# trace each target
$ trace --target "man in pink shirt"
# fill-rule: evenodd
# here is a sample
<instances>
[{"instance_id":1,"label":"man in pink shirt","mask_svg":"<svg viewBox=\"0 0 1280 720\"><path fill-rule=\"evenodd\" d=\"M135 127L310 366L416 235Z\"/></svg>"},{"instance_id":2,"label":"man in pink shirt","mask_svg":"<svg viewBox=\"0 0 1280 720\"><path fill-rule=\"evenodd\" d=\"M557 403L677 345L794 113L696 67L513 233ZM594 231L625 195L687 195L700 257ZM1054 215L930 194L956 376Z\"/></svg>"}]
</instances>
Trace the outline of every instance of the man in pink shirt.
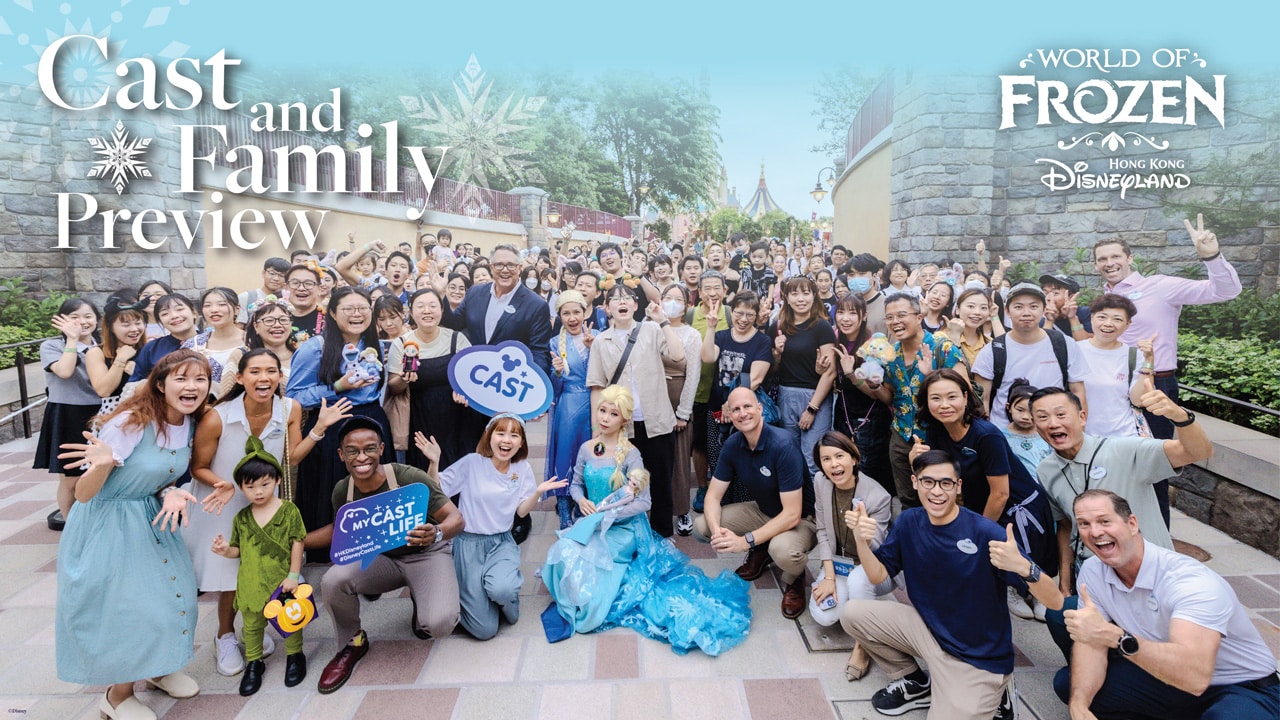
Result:
<instances>
[{"instance_id":1,"label":"man in pink shirt","mask_svg":"<svg viewBox=\"0 0 1280 720\"><path fill-rule=\"evenodd\" d=\"M1242 287L1237 272L1221 255L1215 234L1204 229L1202 215L1197 215L1197 225L1193 227L1189 220L1183 220L1195 248L1207 271L1208 280L1196 280L1160 275L1145 277L1132 269L1132 251L1123 240L1103 240L1094 246L1095 267L1104 281L1104 291L1128 296L1137 309L1130 327L1119 339L1126 345L1135 346L1139 340L1153 339L1155 360L1154 367L1144 367L1143 371L1154 371L1155 386L1176 403L1178 399L1177 366L1177 325L1183 305L1199 305L1232 300L1240 294ZM1175 430L1169 420L1147 413L1146 418L1155 438L1171 439ZM1163 481L1155 485L1165 523L1169 525L1168 482Z\"/></svg>"}]
</instances>

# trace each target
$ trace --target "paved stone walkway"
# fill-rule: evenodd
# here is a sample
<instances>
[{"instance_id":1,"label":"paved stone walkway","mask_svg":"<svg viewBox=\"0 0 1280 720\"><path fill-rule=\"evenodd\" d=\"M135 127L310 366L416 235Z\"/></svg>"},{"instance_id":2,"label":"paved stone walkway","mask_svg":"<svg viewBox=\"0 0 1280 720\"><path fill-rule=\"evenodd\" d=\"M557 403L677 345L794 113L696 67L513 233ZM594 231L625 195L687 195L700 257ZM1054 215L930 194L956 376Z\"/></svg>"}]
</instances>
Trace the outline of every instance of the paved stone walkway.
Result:
<instances>
[{"instance_id":1,"label":"paved stone walkway","mask_svg":"<svg viewBox=\"0 0 1280 720\"><path fill-rule=\"evenodd\" d=\"M289 690L283 687L283 657L270 657L263 690L250 699L237 695L239 679L219 676L214 669L215 604L201 601L196 657L188 669L202 687L201 695L182 702L145 690L139 696L164 718L325 719L412 717L422 720L488 718L681 718L830 719L878 718L868 699L886 680L878 670L856 683L845 682L843 670L851 642L838 627L818 628L805 613L798 622L784 619L778 610L781 594L775 578L766 575L752 585L752 607L755 615L747 641L720 657L674 654L668 646L623 629L572 638L555 646L545 642L538 616L549 600L535 573L554 539L555 517L547 503L535 514L534 535L521 547L525 580L521 621L487 642L477 642L459 632L448 638L420 642L409 633L410 601L405 592L365 605L364 618L373 646L348 684L336 694L322 697L314 688L321 669L336 650L331 623L324 610L305 632L310 674L305 684ZM56 678L53 643L58 535L45 528L45 515L53 509L54 484L47 472L31 470L34 440L0 446L0 714L29 719L96 718L101 689L65 683ZM1209 565L1231 582L1274 652L1280 653L1280 562L1175 511L1173 537L1209 552ZM1052 675L1063 663L1042 624L1013 619L1017 659L1015 675L1020 717L1047 720L1068 717L1051 690ZM710 548L684 537L675 543L711 574L738 565L741 557L717 558ZM532 425L532 448L545 446L545 422ZM324 569L315 565L305 573L316 582ZM541 470L541 449L530 459ZM901 717L924 719L922 710Z\"/></svg>"}]
</instances>

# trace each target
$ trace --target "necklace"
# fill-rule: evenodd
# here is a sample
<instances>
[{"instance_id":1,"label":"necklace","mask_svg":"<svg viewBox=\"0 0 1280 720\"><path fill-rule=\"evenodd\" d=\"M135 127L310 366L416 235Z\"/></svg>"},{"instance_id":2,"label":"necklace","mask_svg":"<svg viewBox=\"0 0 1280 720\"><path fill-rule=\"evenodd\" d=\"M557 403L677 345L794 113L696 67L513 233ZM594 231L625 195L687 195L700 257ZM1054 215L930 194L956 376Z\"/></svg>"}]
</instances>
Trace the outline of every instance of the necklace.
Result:
<instances>
[{"instance_id":1,"label":"necklace","mask_svg":"<svg viewBox=\"0 0 1280 720\"><path fill-rule=\"evenodd\" d=\"M593 452L595 456L600 457L605 454L605 444L601 441L596 443L593 447Z\"/></svg>"}]
</instances>

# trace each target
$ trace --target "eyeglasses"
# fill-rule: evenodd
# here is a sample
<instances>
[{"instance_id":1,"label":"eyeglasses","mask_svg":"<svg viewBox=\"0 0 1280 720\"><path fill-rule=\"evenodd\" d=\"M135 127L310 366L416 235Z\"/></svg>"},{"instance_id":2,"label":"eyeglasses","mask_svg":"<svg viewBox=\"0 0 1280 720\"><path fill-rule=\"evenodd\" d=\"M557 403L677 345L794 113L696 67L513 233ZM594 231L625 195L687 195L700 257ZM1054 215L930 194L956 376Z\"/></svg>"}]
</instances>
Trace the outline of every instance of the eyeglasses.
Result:
<instances>
[{"instance_id":1,"label":"eyeglasses","mask_svg":"<svg viewBox=\"0 0 1280 720\"><path fill-rule=\"evenodd\" d=\"M496 270L511 271L515 270L520 266L516 263L505 262L501 263L490 263L490 267Z\"/></svg>"},{"instance_id":2,"label":"eyeglasses","mask_svg":"<svg viewBox=\"0 0 1280 720\"><path fill-rule=\"evenodd\" d=\"M350 316L363 315L371 313L371 307L367 305L361 306L348 306L336 308L335 312L350 317Z\"/></svg>"},{"instance_id":3,"label":"eyeglasses","mask_svg":"<svg viewBox=\"0 0 1280 720\"><path fill-rule=\"evenodd\" d=\"M921 476L916 479L920 487L926 490L931 490L939 486L943 491L948 492L955 490L959 483L956 479L950 478L935 478L928 476Z\"/></svg>"},{"instance_id":4,"label":"eyeglasses","mask_svg":"<svg viewBox=\"0 0 1280 720\"><path fill-rule=\"evenodd\" d=\"M317 287L318 283L314 281L306 280L308 281L292 281L288 282L288 288L296 290L310 290Z\"/></svg>"},{"instance_id":5,"label":"eyeglasses","mask_svg":"<svg viewBox=\"0 0 1280 720\"><path fill-rule=\"evenodd\" d=\"M290 325L291 318L280 316L273 316L259 319L257 322L267 327L282 327Z\"/></svg>"},{"instance_id":6,"label":"eyeglasses","mask_svg":"<svg viewBox=\"0 0 1280 720\"><path fill-rule=\"evenodd\" d=\"M381 451L380 445L367 445L363 448L349 447L342 448L343 457L349 460L356 459L362 455L371 457L380 455Z\"/></svg>"},{"instance_id":7,"label":"eyeglasses","mask_svg":"<svg viewBox=\"0 0 1280 720\"><path fill-rule=\"evenodd\" d=\"M748 311L735 311L731 313L731 317L738 319L753 319L758 316L756 312Z\"/></svg>"},{"instance_id":8,"label":"eyeglasses","mask_svg":"<svg viewBox=\"0 0 1280 720\"><path fill-rule=\"evenodd\" d=\"M266 270L265 273L266 276L275 279L283 279L284 275L278 271L270 270Z\"/></svg>"},{"instance_id":9,"label":"eyeglasses","mask_svg":"<svg viewBox=\"0 0 1280 720\"><path fill-rule=\"evenodd\" d=\"M919 313L911 312L903 312L885 316L885 321L903 321L909 318L917 316Z\"/></svg>"}]
</instances>

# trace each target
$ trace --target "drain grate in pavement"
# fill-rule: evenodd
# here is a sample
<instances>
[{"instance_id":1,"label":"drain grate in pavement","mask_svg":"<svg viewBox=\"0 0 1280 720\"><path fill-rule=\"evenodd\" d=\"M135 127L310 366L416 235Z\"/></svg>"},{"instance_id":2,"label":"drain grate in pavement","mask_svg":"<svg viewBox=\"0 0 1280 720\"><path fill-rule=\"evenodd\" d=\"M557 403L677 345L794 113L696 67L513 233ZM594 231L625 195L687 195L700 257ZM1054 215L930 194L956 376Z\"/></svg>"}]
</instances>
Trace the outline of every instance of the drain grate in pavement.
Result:
<instances>
[{"instance_id":1,"label":"drain grate in pavement","mask_svg":"<svg viewBox=\"0 0 1280 720\"><path fill-rule=\"evenodd\" d=\"M1199 546L1181 540L1173 539L1174 549L1179 553L1192 558L1200 562L1206 562L1211 559L1212 555Z\"/></svg>"}]
</instances>

